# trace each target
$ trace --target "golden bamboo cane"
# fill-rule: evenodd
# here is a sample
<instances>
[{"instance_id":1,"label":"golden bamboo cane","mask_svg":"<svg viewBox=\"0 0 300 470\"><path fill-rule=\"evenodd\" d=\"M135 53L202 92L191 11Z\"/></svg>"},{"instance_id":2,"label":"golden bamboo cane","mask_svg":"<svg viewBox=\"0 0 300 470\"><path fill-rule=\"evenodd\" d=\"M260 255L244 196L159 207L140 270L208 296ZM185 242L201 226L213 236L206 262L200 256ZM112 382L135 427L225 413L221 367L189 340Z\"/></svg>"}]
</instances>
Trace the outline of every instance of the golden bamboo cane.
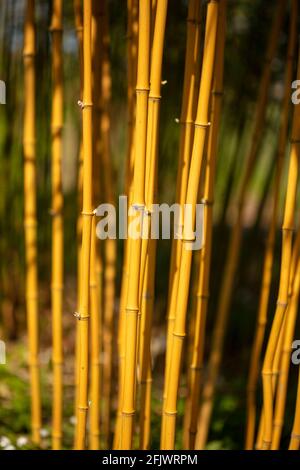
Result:
<instances>
[{"instance_id":1,"label":"golden bamboo cane","mask_svg":"<svg viewBox=\"0 0 300 470\"><path fill-rule=\"evenodd\" d=\"M206 443L211 416L216 383L220 367L225 333L227 322L238 261L241 242L243 210L247 187L250 179L257 156L259 144L261 139L266 110L267 96L271 72L271 62L274 57L282 20L282 15L285 4L285 0L278 0L268 42L266 57L262 77L260 83L259 92L254 122L254 126L250 149L246 159L246 164L237 198L237 213L230 239L228 252L224 269L222 285L217 308L217 315L213 332L212 345L209 359L208 372L208 376L203 388L202 397L202 403L199 416L199 422L196 443L197 449L203 449Z\"/></svg>"},{"instance_id":2,"label":"golden bamboo cane","mask_svg":"<svg viewBox=\"0 0 300 470\"><path fill-rule=\"evenodd\" d=\"M128 135L127 152L125 174L125 193L129 198L129 206L131 206L132 200L133 176L132 178L133 171L134 155L135 147L134 143L135 125L135 95L134 91L136 87L137 61L137 42L138 20L138 0L128 0L127 5L128 22L127 27L127 36L128 40L127 45L127 65L128 87L127 101L128 125ZM124 243L124 250L122 274L120 305L119 311L118 334L118 398L117 415L115 428L114 443L113 448L117 449L117 443L120 443L120 429L122 400L122 387L124 375L124 360L125 350L124 341L125 329L124 325L125 321L125 307L127 296L128 274L129 252L129 244L127 238Z\"/></svg>"},{"instance_id":3,"label":"golden bamboo cane","mask_svg":"<svg viewBox=\"0 0 300 470\"><path fill-rule=\"evenodd\" d=\"M106 445L110 448L110 430L112 375L112 352L113 330L113 320L115 300L115 285L116 241L108 238L104 244L104 268L103 277L104 285L103 340L104 357L103 372L103 400L104 404L103 413L103 433L105 437ZM102 180L105 200L110 204L114 204L114 186L110 147L110 110L111 88L111 75L109 55L109 29L108 10L107 1L99 3L99 15L102 44L102 60L101 67L102 71L101 84L101 135L102 143L101 160L104 176Z\"/></svg>"},{"instance_id":4,"label":"golden bamboo cane","mask_svg":"<svg viewBox=\"0 0 300 470\"><path fill-rule=\"evenodd\" d=\"M288 120L290 105L290 85L292 77L294 52L295 52L296 36L297 1L292 1L292 8L290 20L290 27L285 74L284 93L279 134L276 169L273 194L273 204L271 221L268 233L264 258L262 282L255 335L252 348L247 388L247 418L245 447L247 451L253 448L255 428L256 406L256 392L259 369L259 365L266 325L273 266L274 250L278 213L278 204L283 165L287 142Z\"/></svg>"},{"instance_id":5,"label":"golden bamboo cane","mask_svg":"<svg viewBox=\"0 0 300 470\"><path fill-rule=\"evenodd\" d=\"M96 236L96 224L93 218L91 245L90 278L90 343L91 341L90 354L91 365L90 372L90 411L89 415L90 421L89 448L93 450L99 449L100 429L100 378L101 374L100 365L100 342L101 332L102 282L102 262L99 247ZM100 166L101 158L101 88L99 85L101 82L101 50L102 38L101 17L102 15L101 4L95 0L92 1L92 45L93 89L93 206L96 207L100 201L100 182L101 170Z\"/></svg>"},{"instance_id":6,"label":"golden bamboo cane","mask_svg":"<svg viewBox=\"0 0 300 470\"><path fill-rule=\"evenodd\" d=\"M52 8L52 19L50 29L52 36L52 85L53 91L51 128L52 150L52 206L51 210L52 220L52 278L51 289L52 311L53 345L52 359L53 365L53 390L52 429L52 449L57 450L61 449L62 431L63 391L63 340L62 335L63 291L64 252L63 247L63 203L62 180L62 142L63 120L63 91L62 48L62 0L54 0Z\"/></svg>"},{"instance_id":7,"label":"golden bamboo cane","mask_svg":"<svg viewBox=\"0 0 300 470\"><path fill-rule=\"evenodd\" d=\"M223 89L224 50L225 44L226 12L226 0L220 0L218 24L218 40L216 52L215 71L215 78L214 87L212 93L211 127L209 136L208 151L206 164L204 197L202 201L204 204L204 237L202 249L200 255L200 267L198 283L198 288L196 296L196 313L193 348L192 358L190 366L190 413L189 436L189 448L194 449L197 427L198 404L200 389L201 373L203 365L204 342L207 308L209 293L209 279L210 273L213 214L214 184L218 137L220 121Z\"/></svg>"},{"instance_id":8,"label":"golden bamboo cane","mask_svg":"<svg viewBox=\"0 0 300 470\"><path fill-rule=\"evenodd\" d=\"M272 368L277 345L287 306L291 263L291 258L292 238L294 226L294 216L298 175L300 134L298 127L299 127L300 111L299 106L295 106L294 110L292 130L289 170L286 197L283 223L282 230L282 252L280 278L277 305L267 346L262 370L263 388L264 431L263 435L262 450L269 449L271 445L273 420L273 399L272 376ZM297 78L299 79L300 73L300 54L298 60Z\"/></svg>"},{"instance_id":9,"label":"golden bamboo cane","mask_svg":"<svg viewBox=\"0 0 300 470\"><path fill-rule=\"evenodd\" d=\"M296 406L293 425L291 435L289 446L289 450L299 450L300 444L300 391L300 370L299 368L298 377L298 382L297 391Z\"/></svg>"},{"instance_id":10,"label":"golden bamboo cane","mask_svg":"<svg viewBox=\"0 0 300 470\"><path fill-rule=\"evenodd\" d=\"M85 448L86 424L88 405L88 368L89 336L89 301L90 267L91 237L93 212L92 207L92 92L91 71L92 67L91 44L91 30L92 8L91 0L84 0L83 7L83 101L81 104L83 116L83 200L82 223L81 277L80 302L80 308L78 313L79 329L79 343L80 347L79 360L80 366L79 373L78 423L76 448L80 450Z\"/></svg>"},{"instance_id":11,"label":"golden bamboo cane","mask_svg":"<svg viewBox=\"0 0 300 470\"><path fill-rule=\"evenodd\" d=\"M281 351L281 360L279 372L275 407L274 411L273 432L272 439L271 450L276 450L279 448L283 424L287 389L290 363L291 359L291 347L293 339L298 308L300 285L300 263L298 247L295 247L297 239L299 246L300 236L300 232L298 229L297 238L294 244L292 257L293 261L292 264L296 265L297 269L293 271L291 267L292 290L289 294L290 298L285 320L285 327L283 330L283 343Z\"/></svg>"},{"instance_id":12,"label":"golden bamboo cane","mask_svg":"<svg viewBox=\"0 0 300 470\"><path fill-rule=\"evenodd\" d=\"M23 141L24 163L24 219L25 241L26 271L26 306L28 331L29 353L30 385L31 403L31 417L32 439L36 444L40 444L41 412L41 406L38 350L39 346L38 335L38 288L37 255L37 231L36 208L36 161L35 140L36 136L35 125L35 57L36 53L35 44L35 27L34 12L35 4L34 0L27 0L26 7L24 33L24 47L23 51L24 67L24 114Z\"/></svg>"},{"instance_id":13,"label":"golden bamboo cane","mask_svg":"<svg viewBox=\"0 0 300 470\"><path fill-rule=\"evenodd\" d=\"M157 0L156 8L151 59L150 84L150 90L148 100L147 147L146 156L146 204L147 210L146 217L148 217L146 238L142 240L142 248L140 282L140 290L143 298L140 300L142 306L141 311L140 339L139 343L140 349L139 365L140 373L141 400L140 413L140 449L147 449L149 445L150 431L151 381L151 366L150 345L152 316L154 281L154 274L155 260L149 259L155 255L156 245L154 240L148 241L151 228L151 220L150 216L154 199L155 179L157 164L158 140L159 114L160 110L161 76L164 38L168 3L168 0ZM150 294L151 300L146 300Z\"/></svg>"},{"instance_id":14,"label":"golden bamboo cane","mask_svg":"<svg viewBox=\"0 0 300 470\"><path fill-rule=\"evenodd\" d=\"M173 340L171 345L170 362L167 380L167 390L163 418L163 438L161 444L161 449L173 449L175 441L175 432L177 408L177 395L179 383L182 353L183 341L185 334L186 315L188 299L188 289L190 274L192 256L191 243L195 238L193 231L195 221L197 196L203 158L206 137L209 124L209 104L212 84L216 42L217 25L219 5L219 1L209 1L207 8L203 62L195 127L193 147L187 188L186 203L191 209L190 219L187 226L184 219L183 236L183 242L180 266L177 302L173 332Z\"/></svg>"},{"instance_id":15,"label":"golden bamboo cane","mask_svg":"<svg viewBox=\"0 0 300 470\"><path fill-rule=\"evenodd\" d=\"M123 388L124 392L122 408L121 427L121 448L130 449L132 445L133 425L133 420L135 413L136 366L137 348L137 320L139 309L139 289L140 265L142 241L140 237L129 238L129 275L126 308L125 333L125 368ZM150 41L150 0L140 0L139 5L139 17L138 60L137 83L136 91L137 95L136 112L136 154L134 164L134 184L132 209L134 209L139 216L144 214L145 202L145 175L146 153L147 113L147 106L149 90L149 63Z\"/></svg>"},{"instance_id":16,"label":"golden bamboo cane","mask_svg":"<svg viewBox=\"0 0 300 470\"><path fill-rule=\"evenodd\" d=\"M186 48L184 78L182 103L180 121L180 131L179 160L178 164L175 201L182 207L185 201L188 176L194 131L194 104L196 100L198 89L196 82L197 68L200 68L199 62L200 36L200 0L190 0L188 5L187 28ZM179 268L182 246L182 241L174 237L172 240L168 295L167 330L165 370L165 377L168 377L173 328L175 317L175 312L179 278ZM167 382L165 379L164 386L163 402L165 402ZM182 222L179 223L178 230L182 229ZM163 426L161 432L161 439L163 434Z\"/></svg>"},{"instance_id":17,"label":"golden bamboo cane","mask_svg":"<svg viewBox=\"0 0 300 470\"><path fill-rule=\"evenodd\" d=\"M78 45L80 76L80 98L82 101L83 75L83 25L81 5L81 0L74 0L73 4L75 24ZM80 272L81 266L81 252L82 230L82 224L81 211L77 218L77 228L76 226L77 234L77 304L79 309L80 299L80 286L81 276ZM75 410L75 415L77 418L79 389L78 385L79 379L79 325L77 321L76 326L75 351L75 398L74 402ZM77 177L78 207L82 207L82 178L83 180L82 169L83 157L82 140L80 140L80 144L78 158L78 168ZM76 440L77 424L76 422L74 438L74 445L76 445Z\"/></svg>"}]
</instances>

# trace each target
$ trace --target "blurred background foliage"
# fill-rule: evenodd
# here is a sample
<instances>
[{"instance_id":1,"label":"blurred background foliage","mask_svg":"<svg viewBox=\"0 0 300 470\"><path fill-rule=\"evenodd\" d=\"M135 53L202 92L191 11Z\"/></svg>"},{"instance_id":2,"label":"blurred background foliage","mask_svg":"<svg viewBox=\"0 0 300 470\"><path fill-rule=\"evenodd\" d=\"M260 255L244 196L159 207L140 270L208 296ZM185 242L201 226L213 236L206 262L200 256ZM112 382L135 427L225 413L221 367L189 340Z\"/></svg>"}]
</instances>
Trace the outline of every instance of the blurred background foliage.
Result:
<instances>
[{"instance_id":1,"label":"blurred background foliage","mask_svg":"<svg viewBox=\"0 0 300 470\"><path fill-rule=\"evenodd\" d=\"M26 325L24 303L23 180L22 133L23 101L24 97L22 52L24 0L1 0L0 17L0 78L7 83L7 104L0 109L0 336L7 340L8 366L0 366L0 434L9 428L13 434L27 433L29 412L26 364ZM209 448L242 448L245 417L245 383L257 309L266 231L270 218L271 192L281 104L287 42L288 16L287 12L280 38L277 56L272 65L272 84L270 88L266 123L259 158L249 188L245 210L244 241L237 278L210 437ZM210 337L233 212L234 201L250 141L254 108L272 14L275 3L262 0L228 0L228 17L224 81L224 100L218 157L214 218L214 234L210 306L208 319L207 350L210 344ZM51 11L51 0L36 0L37 44L36 72L37 76L37 143L38 224L40 298L40 330L44 393L44 415L50 417L51 382L50 369L50 255L51 251L50 178L51 41L48 29ZM77 105L80 93L78 51L74 24L72 0L64 0L64 7L64 144L63 163L65 251L65 351L69 361L66 366L66 386L69 398L65 410L66 416L72 416L72 378L74 335L73 313L76 307L76 220L79 209L77 205L77 167L81 128L80 111ZM159 158L159 202L174 202L178 152L179 125L176 121L180 113L185 51L187 0L169 0L162 78L167 82L162 88ZM126 99L127 94L126 31L126 0L109 0L110 30L110 55L112 71L111 146L116 186L116 196L123 193L127 122ZM158 245L156 288L156 304L153 335L154 372L153 425L153 446L158 447L159 435L165 325L170 247L170 241L162 240ZM275 303L280 257L280 215L279 219L270 313ZM294 400L287 400L287 416L292 415ZM295 370L292 366L290 394L294 393ZM179 400L184 400L186 388L183 382ZM119 245L118 269L120 274L122 249ZM283 177L281 207L287 182ZM66 428L72 426L66 419ZM183 405L178 410L183 413Z\"/></svg>"}]
</instances>

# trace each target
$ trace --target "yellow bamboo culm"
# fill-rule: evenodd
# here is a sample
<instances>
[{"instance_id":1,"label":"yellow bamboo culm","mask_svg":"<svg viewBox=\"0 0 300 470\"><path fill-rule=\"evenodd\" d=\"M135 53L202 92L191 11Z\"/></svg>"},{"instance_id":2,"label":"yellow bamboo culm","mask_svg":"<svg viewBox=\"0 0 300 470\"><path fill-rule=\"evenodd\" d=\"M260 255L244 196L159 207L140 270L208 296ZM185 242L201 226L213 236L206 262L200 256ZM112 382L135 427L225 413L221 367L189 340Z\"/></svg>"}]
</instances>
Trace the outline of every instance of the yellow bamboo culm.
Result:
<instances>
[{"instance_id":1,"label":"yellow bamboo culm","mask_svg":"<svg viewBox=\"0 0 300 470\"><path fill-rule=\"evenodd\" d=\"M293 247L290 282L289 302L284 323L282 347L280 351L280 367L278 375L278 381L275 406L274 411L273 432L272 437L271 450L279 450L281 436L283 425L285 407L288 381L291 358L291 347L293 340L298 309L300 286L300 262L299 255L300 233L299 229Z\"/></svg>"},{"instance_id":2,"label":"yellow bamboo culm","mask_svg":"<svg viewBox=\"0 0 300 470\"><path fill-rule=\"evenodd\" d=\"M24 67L24 116L23 139L24 167L24 219L25 241L26 271L26 305L28 332L30 381L31 409L31 420L32 438L34 443L39 444L40 440L41 416L41 404L38 349L39 349L38 330L38 279L37 256L37 230L36 207L36 157L35 153L36 142L35 119L35 57L36 53L35 44L35 22L34 18L35 0L27 0L26 5L24 33L24 47L23 51Z\"/></svg>"},{"instance_id":3,"label":"yellow bamboo culm","mask_svg":"<svg viewBox=\"0 0 300 470\"><path fill-rule=\"evenodd\" d=\"M127 25L127 74L128 78L127 101L128 129L128 134L127 151L125 173L125 193L129 199L129 206L131 206L132 200L133 178L133 170L135 147L134 143L135 127L135 118L136 98L135 94L137 69L137 43L138 21L138 0L127 0L127 12L128 16ZM125 307L127 296L128 275L129 253L129 243L126 238L124 245L123 265L122 270L121 292L119 313L118 330L118 397L117 414L115 427L114 442L113 448L117 449L117 443L120 443L120 430L122 399L122 387L124 375L124 355L125 315Z\"/></svg>"},{"instance_id":4,"label":"yellow bamboo culm","mask_svg":"<svg viewBox=\"0 0 300 470\"><path fill-rule=\"evenodd\" d=\"M289 450L299 450L300 446L300 370L299 368L298 376L297 395L296 402L296 406L293 425L290 440L289 446ZM300 266L297 267L300 268Z\"/></svg>"},{"instance_id":5,"label":"yellow bamboo culm","mask_svg":"<svg viewBox=\"0 0 300 470\"><path fill-rule=\"evenodd\" d=\"M199 52L200 46L200 7L201 5L199 0L189 0L188 10L185 64L183 89L182 106L180 120L180 129L179 160L178 164L175 201L183 207L185 200L192 147L194 131L194 105L197 99L198 91L196 81L197 68L200 68L200 56ZM175 312L179 278L179 265L181 256L182 244L182 240L172 237L171 255L168 296L167 327L166 353L165 366L165 377L168 377L173 328L175 317ZM167 382L165 379L164 386L163 404L165 402ZM182 221L179 221L178 232L182 229ZM160 434L163 435L163 427Z\"/></svg>"},{"instance_id":6,"label":"yellow bamboo culm","mask_svg":"<svg viewBox=\"0 0 300 470\"><path fill-rule=\"evenodd\" d=\"M123 390L121 422L121 449L131 449L133 432L133 423L135 412L136 367L137 351L137 330L139 306L139 292L140 266L142 242L141 238L129 238L129 274L126 307L125 330L125 351L124 366L125 368ZM136 89L137 98L136 107L136 152L134 164L133 203L131 207L139 221L141 221L141 214L144 214L145 206L145 183L147 116L149 85L150 26L150 0L140 0L139 5L139 21L138 54L137 84Z\"/></svg>"},{"instance_id":7,"label":"yellow bamboo culm","mask_svg":"<svg viewBox=\"0 0 300 470\"><path fill-rule=\"evenodd\" d=\"M51 210L52 220L52 277L51 290L52 312L53 344L52 360L53 364L53 400L52 423L52 449L57 450L61 449L62 433L63 393L63 337L62 328L64 267L63 238L63 203L62 180L62 142L63 120L63 91L62 46L62 0L54 0L52 8L52 18L50 29L52 36L52 86L53 92L51 126L52 154L52 206Z\"/></svg>"},{"instance_id":8,"label":"yellow bamboo culm","mask_svg":"<svg viewBox=\"0 0 300 470\"><path fill-rule=\"evenodd\" d=\"M209 358L208 375L203 388L202 395L202 402L199 415L199 422L196 441L196 449L204 449L207 440L213 404L216 383L221 362L224 339L233 289L235 275L237 268L241 243L242 231L243 211L247 188L257 156L259 144L261 139L266 110L267 98L271 72L271 62L274 57L278 40L286 0L278 0L269 37L264 67L260 84L255 116L254 121L254 127L249 152L246 159L246 164L236 200L237 210L236 218L232 229L226 261L222 280L223 279L219 298L210 354Z\"/></svg>"},{"instance_id":9,"label":"yellow bamboo culm","mask_svg":"<svg viewBox=\"0 0 300 470\"><path fill-rule=\"evenodd\" d=\"M146 213L147 221L146 236L142 241L142 249L140 279L140 293L141 297L140 302L141 306L140 313L141 318L138 326L139 330L139 352L140 392L141 397L140 404L140 448L145 449L149 448L150 431L151 381L151 360L150 347L154 286L154 274L156 245L155 240L149 240L152 208L156 183L158 144L158 135L161 92L161 76L163 52L164 38L168 4L168 0L157 0L154 10L155 16L151 57L150 88L148 104L147 140L146 163L145 197L147 210ZM153 255L155 259L150 259Z\"/></svg>"},{"instance_id":10,"label":"yellow bamboo culm","mask_svg":"<svg viewBox=\"0 0 300 470\"><path fill-rule=\"evenodd\" d=\"M212 93L211 108L211 125L208 144L208 149L205 172L204 196L202 200L204 207L204 237L202 249L200 255L200 263L198 285L196 296L196 314L194 330L194 337L190 370L189 382L190 390L189 411L190 415L189 420L189 438L188 449L194 449L197 429L197 422L201 379L201 375L203 364L204 342L207 309L209 294L209 279L210 273L213 215L214 186L218 136L220 123L223 88L224 53L225 41L226 13L226 0L220 0L217 37L218 39L216 52L214 85Z\"/></svg>"},{"instance_id":11,"label":"yellow bamboo culm","mask_svg":"<svg viewBox=\"0 0 300 470\"><path fill-rule=\"evenodd\" d=\"M282 106L281 119L279 134L275 180L274 182L272 215L265 250L262 280L256 328L251 354L247 390L247 417L245 447L247 451L253 449L256 415L256 393L259 370L259 366L266 325L272 275L273 266L274 250L278 213L278 207L283 165L287 142L288 123L288 119L290 107L290 86L292 78L293 64L296 40L297 1L293 0L290 20L289 37L285 72L284 97Z\"/></svg>"},{"instance_id":12,"label":"yellow bamboo culm","mask_svg":"<svg viewBox=\"0 0 300 470\"><path fill-rule=\"evenodd\" d=\"M90 386L89 397L90 401L89 416L90 427L89 440L89 448L92 450L98 450L100 445L100 379L101 375L100 352L100 342L102 327L101 321L102 319L102 261L99 248L99 244L96 235L96 222L93 218L91 241L90 280ZM102 39L101 20L101 13L100 3L95 0L92 1L92 40L93 94L93 199L93 206L97 207L100 201L101 151L101 88L98 83L101 83L101 43Z\"/></svg>"},{"instance_id":13,"label":"yellow bamboo culm","mask_svg":"<svg viewBox=\"0 0 300 470\"><path fill-rule=\"evenodd\" d=\"M276 349L288 303L288 296L290 275L292 239L294 227L294 218L299 165L299 153L300 137L299 128L300 110L299 106L294 106L289 168L286 197L283 223L282 230L282 246L280 278L277 305L267 346L262 370L263 388L263 406L264 420L262 449L267 450L270 448L272 439L273 417L273 405L272 368L275 355ZM300 59L298 58L297 80L300 76Z\"/></svg>"},{"instance_id":14,"label":"yellow bamboo culm","mask_svg":"<svg viewBox=\"0 0 300 470\"><path fill-rule=\"evenodd\" d=\"M167 380L167 390L163 415L163 433L161 445L161 449L174 449L177 406L177 396L179 383L183 342L185 335L185 328L188 297L188 291L187 286L189 285L192 255L191 244L196 239L193 230L195 219L197 197L207 133L209 126L209 106L212 84L216 42L219 1L209 1L207 7L203 61L196 119L195 123L194 140L188 180L186 200L187 207L191 208L188 221L184 219L183 236L183 242L180 266L177 302L173 332L173 339L171 346L170 361Z\"/></svg>"},{"instance_id":15,"label":"yellow bamboo culm","mask_svg":"<svg viewBox=\"0 0 300 470\"><path fill-rule=\"evenodd\" d=\"M80 272L81 264L81 252L82 230L82 220L81 216L82 198L82 178L83 180L82 169L83 157L82 140L80 140L78 159L77 186L78 199L77 200L77 206L80 212L78 213L77 220L76 234L77 236L77 304L79 309L80 297L80 288L81 276ZM82 101L83 75L83 25L81 4L81 0L74 0L73 4L75 24L78 45L80 76L80 98ZM74 374L75 378L74 382L75 388L75 398L74 402L75 412L74 414L77 418L79 388L78 386L79 378L79 325L77 321L76 325L75 348L75 362L74 366L75 372ZM74 443L76 446L76 433L75 431L74 439ZM77 425L74 430L77 431Z\"/></svg>"},{"instance_id":16,"label":"yellow bamboo culm","mask_svg":"<svg viewBox=\"0 0 300 470\"><path fill-rule=\"evenodd\" d=\"M91 0L84 0L83 7L83 100L80 104L83 116L83 197L82 224L81 274L80 303L80 307L76 317L79 322L79 385L77 435L76 449L81 450L85 448L86 442L86 425L88 405L88 371L89 339L89 303L90 269L91 237L93 212L92 207L92 92L91 71L92 67L91 42L92 6Z\"/></svg>"},{"instance_id":17,"label":"yellow bamboo culm","mask_svg":"<svg viewBox=\"0 0 300 470\"><path fill-rule=\"evenodd\" d=\"M116 253L116 240L109 238L104 242L103 289L104 304L103 319L103 349L104 353L103 376L103 433L107 447L111 447L110 438L111 404L112 384L112 357L113 325L115 301ZM102 145L101 152L103 195L106 203L115 204L113 172L110 148L110 110L111 88L111 73L109 55L109 29L108 6L106 1L99 2L99 14L101 37L101 79L100 83L101 89L101 125L100 123Z\"/></svg>"}]
</instances>

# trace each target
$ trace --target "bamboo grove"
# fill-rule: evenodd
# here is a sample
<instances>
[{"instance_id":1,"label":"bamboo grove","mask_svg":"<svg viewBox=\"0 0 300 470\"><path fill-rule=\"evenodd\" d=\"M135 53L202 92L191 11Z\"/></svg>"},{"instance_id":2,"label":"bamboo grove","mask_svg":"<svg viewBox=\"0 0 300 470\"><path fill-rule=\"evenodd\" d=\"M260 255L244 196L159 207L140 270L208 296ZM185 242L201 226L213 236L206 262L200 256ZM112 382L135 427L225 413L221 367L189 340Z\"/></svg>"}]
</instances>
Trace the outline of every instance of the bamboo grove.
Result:
<instances>
[{"instance_id":1,"label":"bamboo grove","mask_svg":"<svg viewBox=\"0 0 300 470\"><path fill-rule=\"evenodd\" d=\"M251 450L300 449L299 293L300 289L299 161L300 147L300 85L299 0L248 3L228 0L126 0L5 1L0 20L1 73L14 81L7 89L6 104L0 107L0 181L3 188L0 207L0 259L0 335L5 339L7 364L0 366L0 399L10 365L15 363L14 348L27 359L22 377L28 398L25 412L30 444L34 449L194 450L236 448ZM163 208L168 208L168 236L153 236L159 222L165 222ZM22 229L11 215L18 213ZM155 220L157 205L162 211ZM45 442L45 428L50 430Z\"/></svg>"}]
</instances>

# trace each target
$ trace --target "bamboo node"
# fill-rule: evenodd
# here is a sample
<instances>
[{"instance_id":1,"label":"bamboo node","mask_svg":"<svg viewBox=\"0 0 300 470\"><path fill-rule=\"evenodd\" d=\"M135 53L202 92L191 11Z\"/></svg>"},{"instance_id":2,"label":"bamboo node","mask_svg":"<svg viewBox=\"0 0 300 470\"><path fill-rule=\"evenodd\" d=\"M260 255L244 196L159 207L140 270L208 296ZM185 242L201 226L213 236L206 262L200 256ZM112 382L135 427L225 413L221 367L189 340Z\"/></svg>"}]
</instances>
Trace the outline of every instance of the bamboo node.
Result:
<instances>
[{"instance_id":1,"label":"bamboo node","mask_svg":"<svg viewBox=\"0 0 300 470\"><path fill-rule=\"evenodd\" d=\"M79 411L84 411L88 410L88 406L79 405L78 408Z\"/></svg>"},{"instance_id":2,"label":"bamboo node","mask_svg":"<svg viewBox=\"0 0 300 470\"><path fill-rule=\"evenodd\" d=\"M84 102L80 100L79 99L77 103L78 105L82 110L87 107L92 107L93 105L93 103L91 102Z\"/></svg>"},{"instance_id":3,"label":"bamboo node","mask_svg":"<svg viewBox=\"0 0 300 470\"><path fill-rule=\"evenodd\" d=\"M175 416L177 415L177 411L169 411L165 410L164 413L165 415L170 416Z\"/></svg>"},{"instance_id":4,"label":"bamboo node","mask_svg":"<svg viewBox=\"0 0 300 470\"><path fill-rule=\"evenodd\" d=\"M214 202L213 198L212 200L210 200L206 198L202 198L201 201L202 204L205 205L209 206L213 206Z\"/></svg>"},{"instance_id":5,"label":"bamboo node","mask_svg":"<svg viewBox=\"0 0 300 470\"><path fill-rule=\"evenodd\" d=\"M51 217L55 217L63 215L62 214L61 210L57 210L50 208L48 212Z\"/></svg>"},{"instance_id":6,"label":"bamboo node","mask_svg":"<svg viewBox=\"0 0 300 470\"><path fill-rule=\"evenodd\" d=\"M81 213L81 215L88 216L93 216L95 215L95 211L94 210L92 211L84 211L84 209Z\"/></svg>"},{"instance_id":7,"label":"bamboo node","mask_svg":"<svg viewBox=\"0 0 300 470\"><path fill-rule=\"evenodd\" d=\"M149 292L144 292L142 296L142 298L147 299L145 300L150 300L152 297L151 293Z\"/></svg>"},{"instance_id":8,"label":"bamboo node","mask_svg":"<svg viewBox=\"0 0 300 470\"><path fill-rule=\"evenodd\" d=\"M209 294L197 293L196 294L196 298L209 299Z\"/></svg>"},{"instance_id":9,"label":"bamboo node","mask_svg":"<svg viewBox=\"0 0 300 470\"><path fill-rule=\"evenodd\" d=\"M192 370L199 371L203 370L203 366L195 365L191 364L193 365L190 365L190 369Z\"/></svg>"},{"instance_id":10,"label":"bamboo node","mask_svg":"<svg viewBox=\"0 0 300 470\"><path fill-rule=\"evenodd\" d=\"M207 123L195 122L194 126L195 124L195 128L196 127L207 129L211 124L210 122Z\"/></svg>"},{"instance_id":11,"label":"bamboo node","mask_svg":"<svg viewBox=\"0 0 300 470\"><path fill-rule=\"evenodd\" d=\"M300 435L295 433L291 433L291 438L298 440L300 440Z\"/></svg>"},{"instance_id":12,"label":"bamboo node","mask_svg":"<svg viewBox=\"0 0 300 470\"><path fill-rule=\"evenodd\" d=\"M51 26L50 24L49 31L51 33L56 33L54 32L62 33L63 31L62 27L60 26Z\"/></svg>"},{"instance_id":13,"label":"bamboo node","mask_svg":"<svg viewBox=\"0 0 300 470\"><path fill-rule=\"evenodd\" d=\"M288 302L283 302L278 300L276 304L276 305L281 307L286 308L288 304L286 303Z\"/></svg>"},{"instance_id":14,"label":"bamboo node","mask_svg":"<svg viewBox=\"0 0 300 470\"><path fill-rule=\"evenodd\" d=\"M84 321L88 320L90 316L88 315L83 316L79 313L78 312L74 312L73 315L76 318L80 321Z\"/></svg>"},{"instance_id":15,"label":"bamboo node","mask_svg":"<svg viewBox=\"0 0 300 470\"><path fill-rule=\"evenodd\" d=\"M299 144L300 143L300 139L299 138L295 138L291 137L290 141L293 145L294 143Z\"/></svg>"}]
</instances>

